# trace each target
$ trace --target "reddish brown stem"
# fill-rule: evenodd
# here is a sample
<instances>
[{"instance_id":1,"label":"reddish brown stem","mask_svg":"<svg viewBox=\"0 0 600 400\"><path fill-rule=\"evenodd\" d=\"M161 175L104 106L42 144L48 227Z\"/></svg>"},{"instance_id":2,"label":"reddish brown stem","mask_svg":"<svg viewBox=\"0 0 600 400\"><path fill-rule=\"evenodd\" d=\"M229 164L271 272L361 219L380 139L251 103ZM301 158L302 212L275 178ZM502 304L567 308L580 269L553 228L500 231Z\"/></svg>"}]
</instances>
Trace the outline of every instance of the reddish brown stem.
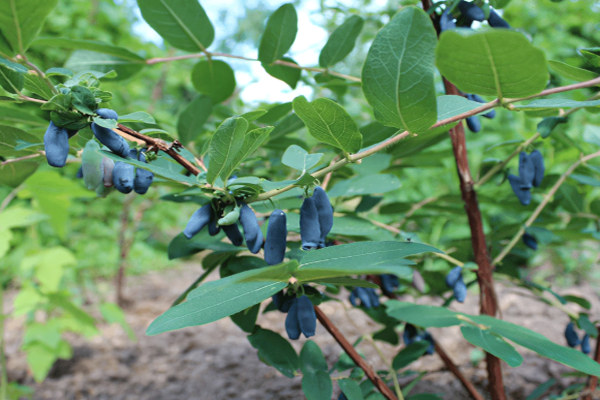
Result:
<instances>
[{"instance_id":1,"label":"reddish brown stem","mask_svg":"<svg viewBox=\"0 0 600 400\"><path fill-rule=\"evenodd\" d=\"M463 386L468 392L472 399L477 400L484 400L483 396L479 393L472 383L464 376L445 351L439 344L438 342L434 340L435 346L435 350L444 363L446 367L451 372L457 377Z\"/></svg>"},{"instance_id":2,"label":"reddish brown stem","mask_svg":"<svg viewBox=\"0 0 600 400\"><path fill-rule=\"evenodd\" d=\"M485 234L483 228L482 219L468 161L466 142L463 123L461 122L450 130L450 135L460 183L461 193L468 219L471 233L471 239L475 260L478 266L477 275L480 288L480 313L493 316L497 313L497 302L493 282L493 270L487 248ZM486 352L486 362L489 384L489 391L493 400L506 400L505 394L500 359ZM444 85L448 95L460 95L458 89L444 78Z\"/></svg>"},{"instance_id":3,"label":"reddish brown stem","mask_svg":"<svg viewBox=\"0 0 600 400\"><path fill-rule=\"evenodd\" d=\"M398 400L395 394L375 372L371 367L358 353L328 317L323 312L317 305L314 308L318 319L325 328L334 338L343 349L354 362L355 364L363 370L368 378L383 395L389 400Z\"/></svg>"},{"instance_id":4,"label":"reddish brown stem","mask_svg":"<svg viewBox=\"0 0 600 400\"><path fill-rule=\"evenodd\" d=\"M593 400L593 395L597 388L598 382L598 376L589 376L586 391L587 392L582 398L582 400ZM600 335L596 340L596 344L594 356L594 360L600 364ZM600 325L598 325L597 328L600 333Z\"/></svg>"}]
</instances>

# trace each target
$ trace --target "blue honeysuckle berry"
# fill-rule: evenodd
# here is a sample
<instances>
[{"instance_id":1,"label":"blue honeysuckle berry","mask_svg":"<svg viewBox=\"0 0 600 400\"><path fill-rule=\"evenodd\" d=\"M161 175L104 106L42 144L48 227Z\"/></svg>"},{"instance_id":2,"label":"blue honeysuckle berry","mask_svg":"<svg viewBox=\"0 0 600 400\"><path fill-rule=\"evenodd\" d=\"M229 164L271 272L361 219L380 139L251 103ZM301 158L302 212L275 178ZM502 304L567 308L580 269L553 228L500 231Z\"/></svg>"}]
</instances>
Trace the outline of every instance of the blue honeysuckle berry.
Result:
<instances>
[{"instance_id":1,"label":"blue honeysuckle berry","mask_svg":"<svg viewBox=\"0 0 600 400\"><path fill-rule=\"evenodd\" d=\"M505 28L509 29L511 27L510 26L507 21L506 21L497 13L496 13L494 9L490 8L489 15L487 20L490 26L494 28Z\"/></svg>"},{"instance_id":2,"label":"blue honeysuckle berry","mask_svg":"<svg viewBox=\"0 0 600 400\"><path fill-rule=\"evenodd\" d=\"M531 194L530 190L526 188L522 188L521 178L512 174L508 174L508 180L513 191L523 206L529 205L531 201Z\"/></svg>"},{"instance_id":3,"label":"blue honeysuckle berry","mask_svg":"<svg viewBox=\"0 0 600 400\"><path fill-rule=\"evenodd\" d=\"M466 94L467 99L477 102L482 103L486 103L486 101L478 95L476 94ZM489 119L493 119L496 115L496 111L493 109L484 114L482 114L482 116Z\"/></svg>"},{"instance_id":4,"label":"blue honeysuckle berry","mask_svg":"<svg viewBox=\"0 0 600 400\"><path fill-rule=\"evenodd\" d=\"M287 244L287 238L286 215L282 210L276 209L270 215L268 224L266 241L264 247L264 258L268 265L275 265L280 263L283 261Z\"/></svg>"},{"instance_id":5,"label":"blue honeysuckle berry","mask_svg":"<svg viewBox=\"0 0 600 400\"><path fill-rule=\"evenodd\" d=\"M382 274L381 276L380 274L381 286L383 291L390 294L394 292L399 286L400 282L397 276L392 274Z\"/></svg>"},{"instance_id":6,"label":"blue honeysuckle berry","mask_svg":"<svg viewBox=\"0 0 600 400\"><path fill-rule=\"evenodd\" d=\"M357 287L352 290L349 299L353 306L358 306L358 298L360 301L362 306L366 308L378 307L380 303L379 302L379 298L374 289L372 288Z\"/></svg>"},{"instance_id":7,"label":"blue honeysuckle berry","mask_svg":"<svg viewBox=\"0 0 600 400\"><path fill-rule=\"evenodd\" d=\"M569 322L566 327L565 330L564 335L567 341L568 346L572 347L576 347L580 344L580 340L577 333L575 329L575 325L573 322Z\"/></svg>"},{"instance_id":8,"label":"blue honeysuckle berry","mask_svg":"<svg viewBox=\"0 0 600 400\"><path fill-rule=\"evenodd\" d=\"M122 162L116 162L113 171L112 175L113 179L113 184L116 189L122 193L128 193L132 191L134 182L135 174L133 165Z\"/></svg>"},{"instance_id":9,"label":"blue honeysuckle berry","mask_svg":"<svg viewBox=\"0 0 600 400\"><path fill-rule=\"evenodd\" d=\"M114 153L124 158L127 158L129 154L129 145L125 139L110 129L101 126L95 123L91 123L91 128L94 134L99 141L110 149ZM99 116L106 119L111 119L118 120L118 115L114 110L103 108L101 108L96 111Z\"/></svg>"},{"instance_id":10,"label":"blue honeysuckle berry","mask_svg":"<svg viewBox=\"0 0 600 400\"><path fill-rule=\"evenodd\" d=\"M534 176L532 184L536 187L540 186L544 176L545 171L545 167L544 163L543 156L538 150L535 150L530 153L529 157L533 163L534 169Z\"/></svg>"},{"instance_id":11,"label":"blue honeysuckle berry","mask_svg":"<svg viewBox=\"0 0 600 400\"><path fill-rule=\"evenodd\" d=\"M483 21L485 18L485 14L483 10L473 2L469 2L461 0L457 6L462 15L467 22L467 25L470 26L473 21Z\"/></svg>"},{"instance_id":12,"label":"blue honeysuckle berry","mask_svg":"<svg viewBox=\"0 0 600 400\"><path fill-rule=\"evenodd\" d=\"M314 199L315 206L317 210L319 222L320 232L320 240L319 247L325 247L326 239L327 236L331 230L333 225L333 208L329 199L325 191L321 187L317 186L314 190L312 198Z\"/></svg>"},{"instance_id":13,"label":"blue honeysuckle berry","mask_svg":"<svg viewBox=\"0 0 600 400\"><path fill-rule=\"evenodd\" d=\"M530 248L534 250L537 250L538 244L536 238L532 235L527 233L523 233L522 240L525 245Z\"/></svg>"},{"instance_id":14,"label":"blue honeysuckle berry","mask_svg":"<svg viewBox=\"0 0 600 400\"><path fill-rule=\"evenodd\" d=\"M134 181L134 191L141 195L145 194L148 190L154 179L154 175L152 172L145 170L141 168L136 168L136 171ZM137 155L137 160L142 162L147 163L145 154L143 151L139 151Z\"/></svg>"},{"instance_id":15,"label":"blue honeysuckle berry","mask_svg":"<svg viewBox=\"0 0 600 400\"><path fill-rule=\"evenodd\" d=\"M581 341L581 351L585 354L589 354L591 351L590 339L589 334L586 333L583 337Z\"/></svg>"},{"instance_id":16,"label":"blue honeysuckle berry","mask_svg":"<svg viewBox=\"0 0 600 400\"><path fill-rule=\"evenodd\" d=\"M76 174L76 178L81 179L83 178L83 166L80 166Z\"/></svg>"},{"instance_id":17,"label":"blue honeysuckle berry","mask_svg":"<svg viewBox=\"0 0 600 400\"><path fill-rule=\"evenodd\" d=\"M453 288L458 281L462 276L462 267L460 266L456 266L450 270L446 276L445 280L446 284L449 288Z\"/></svg>"},{"instance_id":18,"label":"blue honeysuckle berry","mask_svg":"<svg viewBox=\"0 0 600 400\"><path fill-rule=\"evenodd\" d=\"M117 112L111 109L105 108L100 108L96 110L96 114L102 118L107 119L109 119L118 120L118 116Z\"/></svg>"},{"instance_id":19,"label":"blue honeysuckle berry","mask_svg":"<svg viewBox=\"0 0 600 400\"><path fill-rule=\"evenodd\" d=\"M203 206L195 212L193 213L186 226L183 232L184 236L188 239L190 239L204 228L208 224L211 217L212 212L212 208L210 203Z\"/></svg>"},{"instance_id":20,"label":"blue honeysuckle berry","mask_svg":"<svg viewBox=\"0 0 600 400\"><path fill-rule=\"evenodd\" d=\"M285 328L289 339L294 340L298 339L300 336L300 324L298 318L298 303L296 297L292 302L287 314L285 321Z\"/></svg>"},{"instance_id":21,"label":"blue honeysuckle berry","mask_svg":"<svg viewBox=\"0 0 600 400\"><path fill-rule=\"evenodd\" d=\"M218 219L214 211L211 208L210 218L208 224L208 231L210 236L214 236L218 234L221 230L221 228L217 223Z\"/></svg>"},{"instance_id":22,"label":"blue honeysuckle berry","mask_svg":"<svg viewBox=\"0 0 600 400\"><path fill-rule=\"evenodd\" d=\"M419 341L426 341L430 343L425 353L429 355L433 354L435 349L435 344L433 338L429 332L425 331L419 332L417 328L414 325L407 323L404 330L403 335L403 340L406 346Z\"/></svg>"},{"instance_id":23,"label":"blue honeysuckle berry","mask_svg":"<svg viewBox=\"0 0 600 400\"><path fill-rule=\"evenodd\" d=\"M244 240L242 235L236 223L229 225L223 225L221 226L224 232L228 238L232 243L235 246L240 246L242 245Z\"/></svg>"},{"instance_id":24,"label":"blue honeysuckle berry","mask_svg":"<svg viewBox=\"0 0 600 400\"><path fill-rule=\"evenodd\" d=\"M406 323L403 334L403 340L406 346L410 345L411 344L416 340L413 339L417 336L418 332L417 329L414 325Z\"/></svg>"},{"instance_id":25,"label":"blue honeysuckle berry","mask_svg":"<svg viewBox=\"0 0 600 400\"><path fill-rule=\"evenodd\" d=\"M533 161L527 153L523 151L519 156L519 176L521 183L521 189L529 189L532 187L535 176L535 166Z\"/></svg>"},{"instance_id":26,"label":"blue honeysuckle berry","mask_svg":"<svg viewBox=\"0 0 600 400\"><path fill-rule=\"evenodd\" d=\"M298 309L298 317L300 329L303 335L307 338L315 335L316 331L316 314L313 305L311 301L307 296L303 295L297 299Z\"/></svg>"},{"instance_id":27,"label":"blue honeysuckle berry","mask_svg":"<svg viewBox=\"0 0 600 400\"><path fill-rule=\"evenodd\" d=\"M443 32L448 30L453 29L457 26L456 25L454 18L451 14L447 8L442 14L441 14L439 23L440 27L440 31Z\"/></svg>"},{"instance_id":28,"label":"blue honeysuckle berry","mask_svg":"<svg viewBox=\"0 0 600 400\"><path fill-rule=\"evenodd\" d=\"M272 296L272 301L275 306L280 312L287 313L295 300L297 296L287 293L282 290Z\"/></svg>"},{"instance_id":29,"label":"blue honeysuckle berry","mask_svg":"<svg viewBox=\"0 0 600 400\"><path fill-rule=\"evenodd\" d=\"M478 116L472 116L466 118L466 123L469 130L474 133L478 133L481 129L481 122Z\"/></svg>"},{"instance_id":30,"label":"blue honeysuckle berry","mask_svg":"<svg viewBox=\"0 0 600 400\"><path fill-rule=\"evenodd\" d=\"M263 243L263 235L254 212L246 203L241 203L239 221L244 231L244 237L249 251L255 254L259 252Z\"/></svg>"},{"instance_id":31,"label":"blue honeysuckle berry","mask_svg":"<svg viewBox=\"0 0 600 400\"><path fill-rule=\"evenodd\" d=\"M465 283L464 282L462 275L461 275L453 287L453 291L455 299L459 302L462 303L465 301L467 292L467 288Z\"/></svg>"},{"instance_id":32,"label":"blue honeysuckle berry","mask_svg":"<svg viewBox=\"0 0 600 400\"><path fill-rule=\"evenodd\" d=\"M302 250L311 250L319 247L321 232L318 214L314 199L311 197L306 197L303 202L300 211L300 232L302 243Z\"/></svg>"},{"instance_id":33,"label":"blue honeysuckle berry","mask_svg":"<svg viewBox=\"0 0 600 400\"><path fill-rule=\"evenodd\" d=\"M68 144L69 137L66 129L58 127L51 121L44 135L44 146L46 158L49 165L55 167L60 168L65 166L69 150L69 142Z\"/></svg>"}]
</instances>

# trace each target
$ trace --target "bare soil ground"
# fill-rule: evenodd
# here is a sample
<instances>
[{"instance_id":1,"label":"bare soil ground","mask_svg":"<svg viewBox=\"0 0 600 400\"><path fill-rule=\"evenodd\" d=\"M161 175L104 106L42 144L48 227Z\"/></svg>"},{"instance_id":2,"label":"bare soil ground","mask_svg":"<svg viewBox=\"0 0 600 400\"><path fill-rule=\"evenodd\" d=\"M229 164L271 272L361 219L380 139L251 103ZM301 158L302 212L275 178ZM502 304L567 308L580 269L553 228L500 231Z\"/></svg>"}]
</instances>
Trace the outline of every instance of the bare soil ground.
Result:
<instances>
[{"instance_id":1,"label":"bare soil ground","mask_svg":"<svg viewBox=\"0 0 600 400\"><path fill-rule=\"evenodd\" d=\"M145 329L201 272L198 266L189 266L184 269L164 271L128 278L127 295L132 301L126 309L127 319L139 339L134 343L118 325L100 325L101 335L91 339L73 338L74 357L70 360L57 362L46 382L35 384L27 368L24 356L19 350L22 321L9 319L7 335L9 378L35 387L35 400L131 400L302 399L301 378L288 379L260 362L242 331L227 318L210 324L149 337L144 335ZM526 292L498 285L498 291L503 318L541 333L557 343L564 343L563 330L569 318L563 313L527 296ZM540 384L551 378L556 378L558 382L547 394L557 393L574 379L562 377L570 368L520 349L526 361L516 369L505 366L505 383L509 399L523 399ZM412 393L434 392L447 399L457 400L470 398L457 379L447 371L437 355L422 358L411 365L410 369L431 371L415 388ZM483 394L487 383L484 363L472 367L469 356L473 347L463 339L458 328L430 329L436 339ZM328 302L321 306L352 343L362 332L374 332L378 328L358 309L349 309L348 304ZM314 340L321 346L330 366L338 360L341 350L323 327L319 326ZM259 325L284 334L284 314L274 312L259 315ZM563 292L581 295L591 300L596 314L600 309L599 293L586 285ZM455 309L470 313L478 313L477 295L470 292L466 304L452 304ZM383 367L381 361L368 343L362 342L359 349L375 367ZM398 348L383 346L384 353L393 355ZM418 302L438 304L440 300L422 299ZM299 351L303 342L302 338L294 344Z\"/></svg>"}]
</instances>

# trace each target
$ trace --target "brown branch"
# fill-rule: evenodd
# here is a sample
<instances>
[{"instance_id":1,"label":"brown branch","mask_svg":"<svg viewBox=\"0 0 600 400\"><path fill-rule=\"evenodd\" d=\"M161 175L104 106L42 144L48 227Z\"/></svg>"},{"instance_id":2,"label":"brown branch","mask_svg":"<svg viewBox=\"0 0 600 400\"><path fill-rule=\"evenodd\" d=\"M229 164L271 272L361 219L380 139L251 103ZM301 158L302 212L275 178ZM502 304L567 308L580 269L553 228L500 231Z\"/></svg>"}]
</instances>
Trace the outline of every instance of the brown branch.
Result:
<instances>
[{"instance_id":1,"label":"brown branch","mask_svg":"<svg viewBox=\"0 0 600 400\"><path fill-rule=\"evenodd\" d=\"M435 351L439 356L442 360L447 368L457 377L463 386L468 392L472 399L477 400L484 400L483 396L479 393L472 383L464 376L445 351L438 342L434 340Z\"/></svg>"},{"instance_id":2,"label":"brown branch","mask_svg":"<svg viewBox=\"0 0 600 400\"><path fill-rule=\"evenodd\" d=\"M598 383L598 376L594 376L590 375L588 379L586 390L588 393L582 397L582 400L593 400L593 394L596 390ZM596 344L594 356L594 360L600 364L600 335L596 340ZM600 333L600 325L598 325L597 328Z\"/></svg>"},{"instance_id":3,"label":"brown branch","mask_svg":"<svg viewBox=\"0 0 600 400\"><path fill-rule=\"evenodd\" d=\"M353 361L359 367L364 371L366 375L380 392L389 400L398 400L395 394L375 372L371 367L358 353L333 323L318 306L314 306L317 318L325 328L333 337Z\"/></svg>"},{"instance_id":4,"label":"brown branch","mask_svg":"<svg viewBox=\"0 0 600 400\"><path fill-rule=\"evenodd\" d=\"M38 153L31 154L24 156L20 157L3 161L0 163L0 167L8 164L17 162L38 157L45 154L44 152L40 152Z\"/></svg>"}]
</instances>

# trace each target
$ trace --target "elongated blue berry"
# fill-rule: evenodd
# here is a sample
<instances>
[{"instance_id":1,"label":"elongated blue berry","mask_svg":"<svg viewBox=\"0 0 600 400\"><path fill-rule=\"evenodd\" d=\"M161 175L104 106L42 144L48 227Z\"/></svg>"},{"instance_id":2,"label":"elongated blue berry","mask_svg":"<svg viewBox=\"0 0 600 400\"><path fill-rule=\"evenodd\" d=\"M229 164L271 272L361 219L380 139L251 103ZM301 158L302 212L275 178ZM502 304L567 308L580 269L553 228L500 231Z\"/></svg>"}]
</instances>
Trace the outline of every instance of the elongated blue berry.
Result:
<instances>
[{"instance_id":1,"label":"elongated blue berry","mask_svg":"<svg viewBox=\"0 0 600 400\"><path fill-rule=\"evenodd\" d=\"M300 232L302 243L302 250L309 250L318 248L320 242L321 232L317 210L315 203L313 198L305 198L300 209Z\"/></svg>"},{"instance_id":2,"label":"elongated blue berry","mask_svg":"<svg viewBox=\"0 0 600 400\"><path fill-rule=\"evenodd\" d=\"M145 170L141 168L136 168L136 173L134 181L134 191L139 194L145 194L153 181L154 175L152 172ZM137 156L138 161L143 161L141 162L147 163L145 155L143 151L140 151Z\"/></svg>"},{"instance_id":3,"label":"elongated blue berry","mask_svg":"<svg viewBox=\"0 0 600 400\"><path fill-rule=\"evenodd\" d=\"M461 275L458 280L453 287L454 296L457 301L461 303L463 303L466 297L467 292L467 288L464 282L462 275Z\"/></svg>"},{"instance_id":4,"label":"elongated blue berry","mask_svg":"<svg viewBox=\"0 0 600 400\"><path fill-rule=\"evenodd\" d=\"M96 112L98 116L105 119L109 119L118 120L118 114L114 110L106 108L98 108Z\"/></svg>"},{"instance_id":5,"label":"elongated blue berry","mask_svg":"<svg viewBox=\"0 0 600 400\"><path fill-rule=\"evenodd\" d=\"M591 352L591 348L589 334L586 333L581 341L581 350L584 354L588 354Z\"/></svg>"},{"instance_id":6,"label":"elongated blue berry","mask_svg":"<svg viewBox=\"0 0 600 400\"><path fill-rule=\"evenodd\" d=\"M408 346L414 342L414 339L417 335L417 330L415 326L407 323L405 326L403 334L403 339L404 343Z\"/></svg>"},{"instance_id":7,"label":"elongated blue berry","mask_svg":"<svg viewBox=\"0 0 600 400\"><path fill-rule=\"evenodd\" d=\"M315 335L316 327L316 316L313 304L307 296L304 295L297 299L298 315L299 326L302 333L307 338Z\"/></svg>"},{"instance_id":8,"label":"elongated blue berry","mask_svg":"<svg viewBox=\"0 0 600 400\"><path fill-rule=\"evenodd\" d=\"M510 28L510 26L507 21L506 21L497 13L492 9L490 9L488 18L487 20L490 26L494 28Z\"/></svg>"},{"instance_id":9,"label":"elongated blue berry","mask_svg":"<svg viewBox=\"0 0 600 400\"><path fill-rule=\"evenodd\" d=\"M352 305L358 306L357 299L360 299L362 305L366 308L379 307L379 298L374 289L361 287L357 287L352 290L349 299Z\"/></svg>"},{"instance_id":10,"label":"elongated blue berry","mask_svg":"<svg viewBox=\"0 0 600 400\"><path fill-rule=\"evenodd\" d=\"M519 175L521 182L521 189L530 189L533 183L535 175L535 166L532 159L527 153L523 151L519 156Z\"/></svg>"},{"instance_id":11,"label":"elongated blue berry","mask_svg":"<svg viewBox=\"0 0 600 400\"><path fill-rule=\"evenodd\" d=\"M220 232L221 228L217 223L217 217L214 212L211 212L210 221L209 219L208 228L209 235L214 236L218 234Z\"/></svg>"},{"instance_id":12,"label":"elongated blue berry","mask_svg":"<svg viewBox=\"0 0 600 400\"><path fill-rule=\"evenodd\" d=\"M575 329L575 325L573 322L569 322L566 327L564 334L567 341L568 346L573 347L575 347L580 344L580 341L577 333Z\"/></svg>"},{"instance_id":13,"label":"elongated blue berry","mask_svg":"<svg viewBox=\"0 0 600 400\"><path fill-rule=\"evenodd\" d=\"M445 280L446 284L449 288L453 288L458 281L462 276L462 268L461 266L457 266L453 268L452 268L448 274L446 276Z\"/></svg>"},{"instance_id":14,"label":"elongated blue berry","mask_svg":"<svg viewBox=\"0 0 600 400\"><path fill-rule=\"evenodd\" d=\"M123 162L116 162L113 171L113 183L115 188L119 191L123 193L130 193L133 189L133 184L135 175L134 166Z\"/></svg>"},{"instance_id":15,"label":"elongated blue berry","mask_svg":"<svg viewBox=\"0 0 600 400\"><path fill-rule=\"evenodd\" d=\"M384 274L380 275L381 284L382 290L383 288L384 293L390 294L394 292L399 286L399 280L397 276L392 274Z\"/></svg>"},{"instance_id":16,"label":"elongated blue berry","mask_svg":"<svg viewBox=\"0 0 600 400\"><path fill-rule=\"evenodd\" d=\"M522 237L522 240L525 245L530 248L534 250L537 250L538 244L536 239L534 236L527 233L524 233Z\"/></svg>"},{"instance_id":17,"label":"elongated blue berry","mask_svg":"<svg viewBox=\"0 0 600 400\"><path fill-rule=\"evenodd\" d=\"M526 188L522 188L522 183L520 178L512 174L508 174L508 180L513 191L523 206L524 205L529 205L531 200L531 194L530 190Z\"/></svg>"},{"instance_id":18,"label":"elongated blue berry","mask_svg":"<svg viewBox=\"0 0 600 400\"><path fill-rule=\"evenodd\" d=\"M264 248L264 258L268 265L275 265L281 263L283 260L285 255L287 235L286 219L286 215L282 210L276 209L271 214L268 222L267 235Z\"/></svg>"},{"instance_id":19,"label":"elongated blue berry","mask_svg":"<svg viewBox=\"0 0 600 400\"><path fill-rule=\"evenodd\" d=\"M240 209L239 221L243 229L247 247L248 247L249 251L255 254L259 252L263 243L263 235L254 212L247 204L243 203Z\"/></svg>"},{"instance_id":20,"label":"elongated blue berry","mask_svg":"<svg viewBox=\"0 0 600 400\"><path fill-rule=\"evenodd\" d=\"M541 183L543 179L545 171L545 167L544 163L543 156L538 150L535 150L530 153L529 157L532 162L534 167L534 171L533 186L538 187Z\"/></svg>"},{"instance_id":21,"label":"elongated blue berry","mask_svg":"<svg viewBox=\"0 0 600 400\"><path fill-rule=\"evenodd\" d=\"M297 296L293 295L288 294L290 293L286 293L282 290L272 296L272 300L275 306L280 312L287 313L295 300Z\"/></svg>"},{"instance_id":22,"label":"elongated blue berry","mask_svg":"<svg viewBox=\"0 0 600 400\"><path fill-rule=\"evenodd\" d=\"M439 23L440 27L440 31L442 32L455 28L456 26L454 19L454 17L450 14L448 9L447 9L441 14Z\"/></svg>"},{"instance_id":23,"label":"elongated blue berry","mask_svg":"<svg viewBox=\"0 0 600 400\"><path fill-rule=\"evenodd\" d=\"M54 167L64 167L69 152L68 133L66 129L58 127L51 121L44 135L44 142L45 152L48 164Z\"/></svg>"},{"instance_id":24,"label":"elongated blue berry","mask_svg":"<svg viewBox=\"0 0 600 400\"><path fill-rule=\"evenodd\" d=\"M483 10L473 2L469 2L462 0L458 4L458 8L463 16L468 19L474 21L483 21L485 18L485 14Z\"/></svg>"},{"instance_id":25,"label":"elongated blue berry","mask_svg":"<svg viewBox=\"0 0 600 400\"><path fill-rule=\"evenodd\" d=\"M472 117L467 117L466 120L467 126L470 131L474 133L478 133L481 129L481 122L478 116L470 116Z\"/></svg>"},{"instance_id":26,"label":"elongated blue berry","mask_svg":"<svg viewBox=\"0 0 600 400\"><path fill-rule=\"evenodd\" d=\"M76 174L76 178L81 179L83 178L83 166L80 166Z\"/></svg>"},{"instance_id":27,"label":"elongated blue berry","mask_svg":"<svg viewBox=\"0 0 600 400\"><path fill-rule=\"evenodd\" d=\"M110 129L101 126L95 123L91 123L91 128L94 134L99 141L110 149L114 153L124 158L127 158L129 154L129 146L126 140L122 137ZM117 120L119 115L113 110L102 108L97 110L98 115L103 118Z\"/></svg>"},{"instance_id":28,"label":"elongated blue berry","mask_svg":"<svg viewBox=\"0 0 600 400\"><path fill-rule=\"evenodd\" d=\"M298 318L298 302L295 298L288 311L285 321L285 327L287 334L290 339L295 340L299 338L301 333L300 328L300 324Z\"/></svg>"},{"instance_id":29,"label":"elongated blue berry","mask_svg":"<svg viewBox=\"0 0 600 400\"><path fill-rule=\"evenodd\" d=\"M103 177L103 186L105 187L109 187L113 186L113 172L115 164L113 160L107 157L103 157L102 159Z\"/></svg>"},{"instance_id":30,"label":"elongated blue berry","mask_svg":"<svg viewBox=\"0 0 600 400\"><path fill-rule=\"evenodd\" d=\"M312 198L314 199L314 203L317 210L320 231L321 233L319 245L321 247L325 247L325 242L327 236L331 230L333 225L333 208L329 199L326 193L322 188L317 186L314 190Z\"/></svg>"},{"instance_id":31,"label":"elongated blue berry","mask_svg":"<svg viewBox=\"0 0 600 400\"><path fill-rule=\"evenodd\" d=\"M210 203L206 204L199 209L193 213L186 226L183 232L184 236L188 239L190 239L204 228L208 223L210 219L212 212L212 208Z\"/></svg>"},{"instance_id":32,"label":"elongated blue berry","mask_svg":"<svg viewBox=\"0 0 600 400\"><path fill-rule=\"evenodd\" d=\"M221 226L223 230L228 238L232 243L235 246L241 246L243 243L243 237L238 228L237 223L230 225L223 225Z\"/></svg>"}]
</instances>

